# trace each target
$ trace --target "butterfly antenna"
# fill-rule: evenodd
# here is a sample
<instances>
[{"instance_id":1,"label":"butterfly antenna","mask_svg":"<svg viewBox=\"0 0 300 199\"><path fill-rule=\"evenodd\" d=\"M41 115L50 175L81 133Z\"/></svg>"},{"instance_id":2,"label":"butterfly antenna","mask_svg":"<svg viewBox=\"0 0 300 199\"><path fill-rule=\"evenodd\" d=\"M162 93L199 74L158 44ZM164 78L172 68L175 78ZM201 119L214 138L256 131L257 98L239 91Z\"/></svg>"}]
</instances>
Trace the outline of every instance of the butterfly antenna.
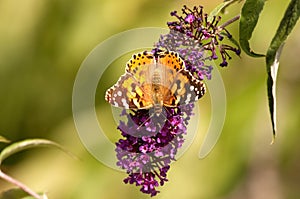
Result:
<instances>
[{"instance_id":1,"label":"butterfly antenna","mask_svg":"<svg viewBox=\"0 0 300 199\"><path fill-rule=\"evenodd\" d=\"M163 107L164 109L167 113L166 115L164 112L162 112L158 115L156 116L160 116L160 115L165 118L165 122L166 121L172 122L168 119L167 114L172 115L172 114L167 108ZM143 126L145 126L143 125L147 122L152 118L153 118L153 115L154 117L156 113L154 112L148 117L150 118L148 118L141 124L136 128L139 129Z\"/></svg>"},{"instance_id":2,"label":"butterfly antenna","mask_svg":"<svg viewBox=\"0 0 300 199\"><path fill-rule=\"evenodd\" d=\"M148 116L150 117L146 119L143 123L139 125L137 129L140 129L143 125L144 127L144 124L150 120L150 119L154 117L156 113L154 112L150 114L152 115ZM162 111L160 114L160 115L156 115L159 116L161 115L162 116L167 120L170 122L167 117ZM167 109L166 111L170 114L170 113Z\"/></svg>"},{"instance_id":3,"label":"butterfly antenna","mask_svg":"<svg viewBox=\"0 0 300 199\"><path fill-rule=\"evenodd\" d=\"M163 112L161 113L164 118L171 123L172 122L168 119L167 115L163 114ZM166 112L170 115L172 115L172 113L165 107L163 107Z\"/></svg>"},{"instance_id":4,"label":"butterfly antenna","mask_svg":"<svg viewBox=\"0 0 300 199\"><path fill-rule=\"evenodd\" d=\"M137 127L137 129L141 129L139 128L145 125L144 124L150 120L154 115L154 113L153 113L148 117L150 118L148 118L141 124Z\"/></svg>"}]
</instances>

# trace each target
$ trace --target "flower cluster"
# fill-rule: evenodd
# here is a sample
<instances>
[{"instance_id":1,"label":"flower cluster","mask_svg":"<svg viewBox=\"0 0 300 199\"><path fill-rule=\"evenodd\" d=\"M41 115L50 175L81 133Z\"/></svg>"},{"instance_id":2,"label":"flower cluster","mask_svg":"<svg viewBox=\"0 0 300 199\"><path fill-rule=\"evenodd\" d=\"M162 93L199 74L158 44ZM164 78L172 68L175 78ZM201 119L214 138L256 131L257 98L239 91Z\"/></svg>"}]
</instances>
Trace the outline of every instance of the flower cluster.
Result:
<instances>
[{"instance_id":1,"label":"flower cluster","mask_svg":"<svg viewBox=\"0 0 300 199\"><path fill-rule=\"evenodd\" d=\"M120 121L118 128L122 133L123 138L116 143L117 160L118 159L117 165L128 172L128 176L123 182L140 186L141 192L154 196L158 194L157 187L162 186L167 180L167 172L169 171L171 162L174 161L179 148L183 146L184 136L187 132L187 126L193 111L194 104L189 104L174 108L163 107L163 112L158 116L149 110L131 110L130 114L125 111L121 114L126 117L127 121ZM156 44L153 53L163 50L176 51L185 62L186 69L190 71L195 78L203 80L205 76L208 80L211 79L212 66L206 63L206 60L214 60L218 58L219 53L222 59L220 66L228 66L227 59L232 59L227 51L233 51L239 56L240 52L239 48L236 48L220 43L225 37L232 40L231 34L225 28L229 23L218 26L221 18L214 16L210 19L207 14L203 13L203 7L194 7L192 10L185 6L182 8L183 16L178 15L176 11L172 12L171 15L176 17L177 21L167 23L170 30L168 34L162 35Z\"/></svg>"},{"instance_id":2,"label":"flower cluster","mask_svg":"<svg viewBox=\"0 0 300 199\"><path fill-rule=\"evenodd\" d=\"M204 49L199 44L199 42L190 37L187 37L186 35L179 32L172 30L171 29L169 33L165 35L161 35L159 41L155 44L156 48L155 47L154 51L157 51L161 49L165 49L171 51L177 52L185 61L185 65L186 69L190 71L196 78L202 80L203 80L205 76L207 79L211 79L211 73L212 69L213 69L211 65L205 64L205 59L207 59Z\"/></svg>"},{"instance_id":3,"label":"flower cluster","mask_svg":"<svg viewBox=\"0 0 300 199\"><path fill-rule=\"evenodd\" d=\"M120 139L116 144L117 159L118 159L117 165L128 172L128 176L123 182L133 184L137 186L141 186L141 192L155 196L159 191L155 190L158 186L162 186L167 181L167 172L170 167L171 161L174 161L178 149L182 146L186 132L186 127L190 118L194 104L190 104L175 108L165 108L163 113L158 116L154 115L148 110L132 110L129 114L125 111L121 114L126 117L127 122L120 122L118 128L122 133L124 139Z\"/></svg>"},{"instance_id":4,"label":"flower cluster","mask_svg":"<svg viewBox=\"0 0 300 199\"><path fill-rule=\"evenodd\" d=\"M209 18L208 14L203 12L203 7L201 6L191 9L186 6L183 6L182 11L182 16L175 11L171 12L171 16L177 17L177 21L169 22L167 24L170 30L170 33L161 36L160 40L154 45L158 48L162 48L178 52L182 58L186 60L187 69L189 70L201 80L205 76L209 79L211 79L211 74L212 66L204 64L205 60L214 60L218 59L218 53L221 55L222 61L219 65L223 67L228 65L227 59L232 59L228 52L232 50L235 54L240 55L240 51L239 47L233 47L224 43L222 39L227 38L236 43L233 39L232 36L225 27L236 19L234 19L222 25L218 25L221 19L221 16L213 16ZM211 52L209 56L205 53Z\"/></svg>"}]
</instances>

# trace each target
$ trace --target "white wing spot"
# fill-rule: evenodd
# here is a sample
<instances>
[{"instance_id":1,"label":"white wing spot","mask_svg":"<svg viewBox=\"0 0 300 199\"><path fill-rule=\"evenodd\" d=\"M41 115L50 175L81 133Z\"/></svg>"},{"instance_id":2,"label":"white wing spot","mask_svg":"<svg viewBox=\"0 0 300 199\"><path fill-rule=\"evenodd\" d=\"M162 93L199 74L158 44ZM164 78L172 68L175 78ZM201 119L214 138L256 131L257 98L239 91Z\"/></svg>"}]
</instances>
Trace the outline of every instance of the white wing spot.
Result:
<instances>
[{"instance_id":1,"label":"white wing spot","mask_svg":"<svg viewBox=\"0 0 300 199\"><path fill-rule=\"evenodd\" d=\"M187 97L185 101L185 104L188 104L191 100L191 93L187 94Z\"/></svg>"},{"instance_id":2,"label":"white wing spot","mask_svg":"<svg viewBox=\"0 0 300 199\"><path fill-rule=\"evenodd\" d=\"M120 92L119 90L117 93L118 96L121 96L122 94L121 90Z\"/></svg>"},{"instance_id":3,"label":"white wing spot","mask_svg":"<svg viewBox=\"0 0 300 199\"><path fill-rule=\"evenodd\" d=\"M124 98L121 100L123 104L123 106L125 109L129 109L129 106L125 99Z\"/></svg>"},{"instance_id":4,"label":"white wing spot","mask_svg":"<svg viewBox=\"0 0 300 199\"><path fill-rule=\"evenodd\" d=\"M193 91L195 88L192 84L190 87L190 91Z\"/></svg>"}]
</instances>

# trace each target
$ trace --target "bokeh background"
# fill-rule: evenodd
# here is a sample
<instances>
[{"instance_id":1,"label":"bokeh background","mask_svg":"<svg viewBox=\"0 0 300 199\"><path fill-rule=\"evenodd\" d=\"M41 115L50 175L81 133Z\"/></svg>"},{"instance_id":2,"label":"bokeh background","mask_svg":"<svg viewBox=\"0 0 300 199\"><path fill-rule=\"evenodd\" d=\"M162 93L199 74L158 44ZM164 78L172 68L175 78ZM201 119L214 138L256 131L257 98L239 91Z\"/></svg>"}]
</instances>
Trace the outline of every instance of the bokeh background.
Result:
<instances>
[{"instance_id":1,"label":"bokeh background","mask_svg":"<svg viewBox=\"0 0 300 199\"><path fill-rule=\"evenodd\" d=\"M139 192L136 186L122 184L126 174L106 167L91 156L80 142L72 117L72 89L76 74L83 60L95 46L114 34L133 28L142 27L166 27L166 22L171 19L169 12L173 10L179 10L182 5L203 5L209 13L221 0L199 1L117 0L43 0L1 0L0 8L0 134L14 141L30 138L46 138L58 142L78 156L80 160L75 160L58 150L39 148L17 154L5 161L2 168L8 173L37 191L46 191L50 199L89 199L150 198ZM287 41L281 57L281 66L278 79L278 136L274 145L270 145L272 133L267 103L265 59L255 59L242 54L240 59L234 55L227 68L219 68L226 88L227 100L227 116L222 134L217 144L209 156L200 160L198 154L204 135L208 128L210 116L210 100L209 95L199 102L201 109L201 125L195 141L183 157L173 164L168 174L170 181L161 188L161 193L155 198L224 199L237 199L241 198L252 199L300 199L300 136L299 131L300 125L299 90L300 80L299 60L300 46L300 27L298 23ZM267 1L251 43L251 47L260 53L265 53L288 4L287 0ZM223 16L223 22L240 13L242 3L231 6ZM109 106L103 99L105 87L98 92L97 110L110 111ZM0 192L13 187L0 179ZM238 22L228 28L237 39ZM118 138L117 130L107 133L113 142ZM119 58L118 63L122 69L117 73L122 73L126 59ZM110 73L109 78L118 80L116 73ZM115 123L111 122L111 129L115 129ZM6 145L0 144L1 149Z\"/></svg>"}]
</instances>

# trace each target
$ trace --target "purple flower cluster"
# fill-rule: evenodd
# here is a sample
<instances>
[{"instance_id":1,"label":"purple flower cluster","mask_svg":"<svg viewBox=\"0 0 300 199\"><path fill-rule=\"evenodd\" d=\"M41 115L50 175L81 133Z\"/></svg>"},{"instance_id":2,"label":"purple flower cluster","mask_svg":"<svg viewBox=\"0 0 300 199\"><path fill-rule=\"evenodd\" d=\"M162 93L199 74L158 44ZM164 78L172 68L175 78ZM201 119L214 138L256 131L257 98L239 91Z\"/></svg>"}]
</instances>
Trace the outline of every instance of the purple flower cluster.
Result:
<instances>
[{"instance_id":1,"label":"purple flower cluster","mask_svg":"<svg viewBox=\"0 0 300 199\"><path fill-rule=\"evenodd\" d=\"M128 172L128 177L123 180L126 183L134 184L141 187L139 191L154 196L158 194L157 187L162 186L167 180L167 172L169 171L171 162L174 161L179 148L183 146L184 136L187 132L187 126L193 111L194 104L189 104L174 108L163 107L163 112L158 116L149 110L131 110L130 114L125 111L121 114L126 118L127 122L121 121L118 128L122 133L123 138L116 143L117 165ZM212 66L205 64L205 60L214 60L218 58L218 52L222 58L221 66L228 66L227 59L232 59L227 51L234 51L237 55L241 54L239 48L235 48L225 44L220 44L224 37L231 39L230 33L225 28L226 25L217 26L221 18L215 16L209 21L207 14L203 13L203 7L194 7L192 10L185 6L182 8L183 16L178 15L176 11L172 12L171 15L176 17L178 21L168 22L169 33L161 36L159 40L155 45L153 53L163 50L176 51L185 62L186 69L190 71L195 78L202 80L206 77L207 79L211 79Z\"/></svg>"},{"instance_id":2,"label":"purple flower cluster","mask_svg":"<svg viewBox=\"0 0 300 199\"><path fill-rule=\"evenodd\" d=\"M124 139L120 139L116 144L117 159L118 159L117 165L128 172L128 177L124 179L125 183L135 184L137 186L141 186L140 191L147 194L154 196L159 192L156 188L163 185L167 181L167 172L170 167L171 161L174 161L178 149L182 146L186 132L186 127L190 118L194 105L190 104L174 108L169 108L165 107L163 113L157 116L148 110L132 110L131 113L123 112L122 115L126 117L127 122L120 122L118 128L122 133Z\"/></svg>"},{"instance_id":3,"label":"purple flower cluster","mask_svg":"<svg viewBox=\"0 0 300 199\"><path fill-rule=\"evenodd\" d=\"M201 6L191 9L186 6L183 6L182 11L182 16L175 11L171 12L171 16L177 17L177 21L169 22L167 24L170 30L170 33L161 36L160 40L154 45L158 48L162 48L178 52L183 59L185 59L187 68L189 70L197 77L202 80L205 75L209 79L211 79L211 74L212 66L208 66L204 64L205 59L214 60L218 59L218 54L220 54L222 59L220 66L224 67L228 65L227 59L232 59L228 52L232 50L235 54L240 55L240 49L223 43L223 39L227 38L234 43L237 43L233 40L232 36L225 27L232 22L227 22L222 25L218 25L221 19L221 16L213 16L211 20L209 20L208 14L203 12L203 7ZM203 52L207 53L210 52L209 57Z\"/></svg>"},{"instance_id":4,"label":"purple flower cluster","mask_svg":"<svg viewBox=\"0 0 300 199\"><path fill-rule=\"evenodd\" d=\"M155 50L165 49L169 51L173 51L179 53L180 57L184 59L186 68L188 70L198 79L203 80L205 75L206 79L211 79L211 71L213 67L204 63L205 59L207 59L204 49L201 46L198 41L184 34L178 31L170 30L170 32L169 33L165 35L161 35L159 40L155 45L156 49L153 50L157 51Z\"/></svg>"}]
</instances>

